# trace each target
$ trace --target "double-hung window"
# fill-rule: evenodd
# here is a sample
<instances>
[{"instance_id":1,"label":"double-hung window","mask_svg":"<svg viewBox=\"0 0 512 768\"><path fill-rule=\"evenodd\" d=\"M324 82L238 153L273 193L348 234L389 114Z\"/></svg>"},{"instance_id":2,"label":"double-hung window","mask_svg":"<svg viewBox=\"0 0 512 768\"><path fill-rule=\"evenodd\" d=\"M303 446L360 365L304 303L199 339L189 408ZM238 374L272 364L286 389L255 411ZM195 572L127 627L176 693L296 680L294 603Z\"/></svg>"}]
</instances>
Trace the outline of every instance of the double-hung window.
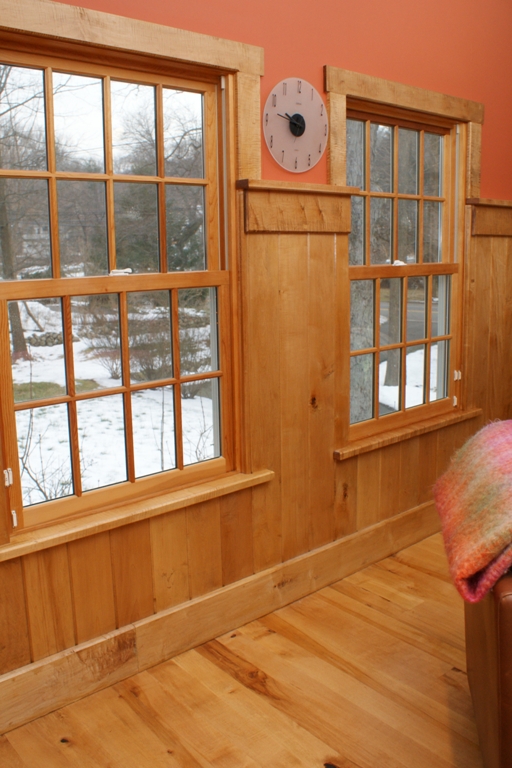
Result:
<instances>
[{"instance_id":1,"label":"double-hung window","mask_svg":"<svg viewBox=\"0 0 512 768\"><path fill-rule=\"evenodd\" d=\"M220 98L217 80L194 81L150 71L128 69L6 52L0 58L0 355L3 367L0 396L3 443L13 510L29 526L214 476L231 468L229 273L224 269L219 142L217 132Z\"/></svg>"},{"instance_id":2,"label":"double-hung window","mask_svg":"<svg viewBox=\"0 0 512 768\"><path fill-rule=\"evenodd\" d=\"M452 384L458 351L458 265L456 261L456 184L457 126L441 118L424 120L397 108L381 115L370 105L347 110L347 185L360 188L360 192L352 197L352 229L349 241L350 315L350 428L353 439L452 410L455 403Z\"/></svg>"}]
</instances>

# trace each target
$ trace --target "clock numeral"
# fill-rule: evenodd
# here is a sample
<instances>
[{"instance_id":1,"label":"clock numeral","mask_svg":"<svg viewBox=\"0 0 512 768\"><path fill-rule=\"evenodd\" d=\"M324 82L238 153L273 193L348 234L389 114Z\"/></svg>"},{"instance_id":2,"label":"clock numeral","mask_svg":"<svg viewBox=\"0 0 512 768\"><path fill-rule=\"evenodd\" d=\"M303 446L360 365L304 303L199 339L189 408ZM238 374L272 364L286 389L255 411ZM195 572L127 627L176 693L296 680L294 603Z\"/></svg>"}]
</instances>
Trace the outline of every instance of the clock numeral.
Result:
<instances>
[{"instance_id":1,"label":"clock numeral","mask_svg":"<svg viewBox=\"0 0 512 768\"><path fill-rule=\"evenodd\" d=\"M319 153L323 152L322 151L322 145L320 142L319 147Z\"/></svg>"},{"instance_id":2,"label":"clock numeral","mask_svg":"<svg viewBox=\"0 0 512 768\"><path fill-rule=\"evenodd\" d=\"M298 165L298 158L295 158L295 169L297 169Z\"/></svg>"},{"instance_id":3,"label":"clock numeral","mask_svg":"<svg viewBox=\"0 0 512 768\"><path fill-rule=\"evenodd\" d=\"M299 80L297 82L297 89L298 93L301 93L302 91L302 82L303 81Z\"/></svg>"},{"instance_id":4,"label":"clock numeral","mask_svg":"<svg viewBox=\"0 0 512 768\"><path fill-rule=\"evenodd\" d=\"M284 162L284 158L285 152L286 151L282 150L282 157L281 162Z\"/></svg>"},{"instance_id":5,"label":"clock numeral","mask_svg":"<svg viewBox=\"0 0 512 768\"><path fill-rule=\"evenodd\" d=\"M272 149L273 145L273 135L271 135L270 138L270 146Z\"/></svg>"},{"instance_id":6,"label":"clock numeral","mask_svg":"<svg viewBox=\"0 0 512 768\"><path fill-rule=\"evenodd\" d=\"M321 106L320 115L323 116L324 109L324 105L322 102Z\"/></svg>"},{"instance_id":7,"label":"clock numeral","mask_svg":"<svg viewBox=\"0 0 512 768\"><path fill-rule=\"evenodd\" d=\"M277 106L277 96L274 92L274 94L272 94L272 106L275 107Z\"/></svg>"},{"instance_id":8,"label":"clock numeral","mask_svg":"<svg viewBox=\"0 0 512 768\"><path fill-rule=\"evenodd\" d=\"M325 127L325 134L323 135L327 136L328 132L328 126L326 122Z\"/></svg>"},{"instance_id":9,"label":"clock numeral","mask_svg":"<svg viewBox=\"0 0 512 768\"><path fill-rule=\"evenodd\" d=\"M267 112L265 115L265 125L268 125L268 121L269 117Z\"/></svg>"},{"instance_id":10,"label":"clock numeral","mask_svg":"<svg viewBox=\"0 0 512 768\"><path fill-rule=\"evenodd\" d=\"M312 86L311 91L311 100L315 99L314 98L314 89Z\"/></svg>"},{"instance_id":11,"label":"clock numeral","mask_svg":"<svg viewBox=\"0 0 512 768\"><path fill-rule=\"evenodd\" d=\"M285 82L283 82L283 95L287 95L287 83Z\"/></svg>"},{"instance_id":12,"label":"clock numeral","mask_svg":"<svg viewBox=\"0 0 512 768\"><path fill-rule=\"evenodd\" d=\"M311 154L309 154L308 157L308 167L312 166L311 165Z\"/></svg>"}]
</instances>

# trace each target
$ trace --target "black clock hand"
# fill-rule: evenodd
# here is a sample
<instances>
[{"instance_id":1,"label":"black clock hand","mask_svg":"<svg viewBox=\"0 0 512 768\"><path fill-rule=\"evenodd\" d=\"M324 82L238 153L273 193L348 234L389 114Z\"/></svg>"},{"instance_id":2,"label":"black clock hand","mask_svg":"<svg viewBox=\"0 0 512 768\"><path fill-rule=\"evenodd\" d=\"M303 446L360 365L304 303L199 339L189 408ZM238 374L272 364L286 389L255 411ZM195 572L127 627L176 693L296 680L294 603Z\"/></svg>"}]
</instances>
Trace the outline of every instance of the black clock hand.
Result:
<instances>
[{"instance_id":1,"label":"black clock hand","mask_svg":"<svg viewBox=\"0 0 512 768\"><path fill-rule=\"evenodd\" d=\"M278 113L278 116L284 118L282 119L287 119L290 123L296 125L300 126L302 125L298 122L292 117L287 113L284 115Z\"/></svg>"},{"instance_id":2,"label":"black clock hand","mask_svg":"<svg viewBox=\"0 0 512 768\"><path fill-rule=\"evenodd\" d=\"M306 125L304 118L301 114L297 113L291 116L287 113L284 115L278 113L278 116L288 120L291 132L295 137L299 137L303 135L305 131Z\"/></svg>"}]
</instances>

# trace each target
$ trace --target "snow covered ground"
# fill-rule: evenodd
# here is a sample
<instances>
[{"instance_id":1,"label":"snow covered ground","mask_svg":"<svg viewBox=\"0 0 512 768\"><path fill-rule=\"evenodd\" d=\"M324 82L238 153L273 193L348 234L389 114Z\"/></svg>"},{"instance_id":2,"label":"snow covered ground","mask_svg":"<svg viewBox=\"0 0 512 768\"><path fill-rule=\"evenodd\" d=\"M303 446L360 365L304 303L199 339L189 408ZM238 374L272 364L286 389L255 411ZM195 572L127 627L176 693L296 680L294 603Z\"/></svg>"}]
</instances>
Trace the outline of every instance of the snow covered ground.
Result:
<instances>
[{"instance_id":1,"label":"snow covered ground","mask_svg":"<svg viewBox=\"0 0 512 768\"><path fill-rule=\"evenodd\" d=\"M112 378L95 350L91 350L87 340L73 341L75 380L81 392L102 390L102 396L80 401L76 405L83 491L122 482L127 479L123 398L120 394L108 395L108 389L120 386L120 380ZM18 411L16 415L24 501L27 505L72 494L68 412L66 403ZM136 476L141 477L176 467L173 386L136 391L132 396L133 438ZM18 402L65 393L64 344L52 346L30 346L31 360L17 360L12 367L15 387L15 397ZM214 435L214 415L212 406L215 384L204 382L200 395L181 399L184 464L188 465L219 455L218 435ZM20 303L21 318L27 339L40 334L37 324L47 331L62 333L62 323L58 305L33 301L26 304ZM55 385L52 394L48 389L47 384ZM44 389L36 390L38 384Z\"/></svg>"}]
</instances>

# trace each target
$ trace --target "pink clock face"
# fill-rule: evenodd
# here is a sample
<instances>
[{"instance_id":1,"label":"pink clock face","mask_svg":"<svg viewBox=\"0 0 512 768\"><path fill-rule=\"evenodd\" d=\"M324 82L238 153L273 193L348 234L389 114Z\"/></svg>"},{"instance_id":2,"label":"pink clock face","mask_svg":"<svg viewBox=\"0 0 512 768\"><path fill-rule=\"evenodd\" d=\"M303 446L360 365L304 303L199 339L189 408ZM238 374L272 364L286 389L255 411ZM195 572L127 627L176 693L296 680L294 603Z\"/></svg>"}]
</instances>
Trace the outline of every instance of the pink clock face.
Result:
<instances>
[{"instance_id":1,"label":"pink clock face","mask_svg":"<svg viewBox=\"0 0 512 768\"><path fill-rule=\"evenodd\" d=\"M277 84L272 90L267 99L263 113L263 131L268 149L278 164L287 170L298 173L306 172L316 165L325 151L328 137L328 118L324 102L317 90L307 81L297 78L288 78Z\"/></svg>"}]
</instances>

